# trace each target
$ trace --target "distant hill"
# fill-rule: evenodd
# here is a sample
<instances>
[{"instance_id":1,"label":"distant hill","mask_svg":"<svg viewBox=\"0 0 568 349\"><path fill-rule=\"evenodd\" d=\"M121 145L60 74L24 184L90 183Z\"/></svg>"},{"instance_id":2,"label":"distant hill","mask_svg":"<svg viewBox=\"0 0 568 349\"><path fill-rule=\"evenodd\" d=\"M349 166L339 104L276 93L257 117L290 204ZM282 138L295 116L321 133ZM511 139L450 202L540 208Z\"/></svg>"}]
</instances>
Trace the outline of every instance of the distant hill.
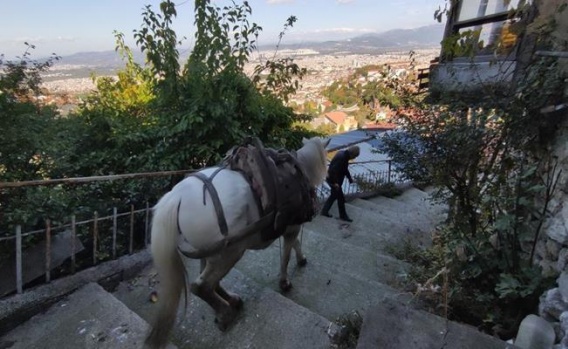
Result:
<instances>
[{"instance_id":1,"label":"distant hill","mask_svg":"<svg viewBox=\"0 0 568 349\"><path fill-rule=\"evenodd\" d=\"M356 54L374 54L386 52L393 50L433 47L439 47L443 34L444 26L440 24L436 24L413 29L396 29L381 33L372 33L359 36L344 40L317 42L306 42L299 44L285 44L281 45L281 49L312 49L324 54L332 54L342 52L348 52ZM113 68L122 67L123 63L118 53L114 51L101 51L99 52L84 52L62 57L61 64L84 65L110 69ZM142 63L144 60L144 55L138 51L134 51L134 56L136 61ZM274 50L274 45L259 47L259 49L263 49ZM187 58L189 50L183 50L185 53L183 59Z\"/></svg>"},{"instance_id":2,"label":"distant hill","mask_svg":"<svg viewBox=\"0 0 568 349\"><path fill-rule=\"evenodd\" d=\"M116 51L110 51L81 52L66 56L63 56L61 60L61 64L86 65L101 67L113 67L122 66L123 64L122 60L120 56ZM142 53L134 51L133 54L136 61L140 63L144 61L144 57Z\"/></svg>"},{"instance_id":3,"label":"distant hill","mask_svg":"<svg viewBox=\"0 0 568 349\"><path fill-rule=\"evenodd\" d=\"M397 29L388 31L383 33L373 34L368 34L356 37L350 40L353 43L368 44L377 46L390 47L404 46L419 45L424 46L439 45L443 37L444 25L431 25L413 29Z\"/></svg>"},{"instance_id":4,"label":"distant hill","mask_svg":"<svg viewBox=\"0 0 568 349\"><path fill-rule=\"evenodd\" d=\"M393 50L434 47L439 47L443 37L444 25L436 24L412 29L397 29L388 31L381 33L370 33L344 40L320 42L315 42L298 44L282 45L283 48L291 49L308 48L316 50L323 54L331 54L339 52L348 52L361 54L368 53L376 54L386 52Z\"/></svg>"}]
</instances>

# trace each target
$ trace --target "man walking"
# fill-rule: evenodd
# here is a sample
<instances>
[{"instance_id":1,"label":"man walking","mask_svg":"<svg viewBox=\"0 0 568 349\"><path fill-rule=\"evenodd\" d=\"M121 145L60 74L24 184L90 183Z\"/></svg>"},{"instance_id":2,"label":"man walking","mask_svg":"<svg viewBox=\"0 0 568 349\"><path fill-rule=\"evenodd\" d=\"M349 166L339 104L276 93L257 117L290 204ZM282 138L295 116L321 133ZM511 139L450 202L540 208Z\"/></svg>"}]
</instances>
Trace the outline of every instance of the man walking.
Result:
<instances>
[{"instance_id":1,"label":"man walking","mask_svg":"<svg viewBox=\"0 0 568 349\"><path fill-rule=\"evenodd\" d=\"M345 150L337 152L331 161L328 170L328 175L326 180L331 189L331 193L329 197L326 201L321 211L321 215L328 217L333 217L329 214L329 210L333 204L334 201L337 200L340 217L340 219L348 222L352 222L352 219L347 215L345 207L345 199L342 187L343 181L346 176L350 183L354 183L348 168L349 160L354 159L359 155L360 151L359 146L352 146Z\"/></svg>"}]
</instances>

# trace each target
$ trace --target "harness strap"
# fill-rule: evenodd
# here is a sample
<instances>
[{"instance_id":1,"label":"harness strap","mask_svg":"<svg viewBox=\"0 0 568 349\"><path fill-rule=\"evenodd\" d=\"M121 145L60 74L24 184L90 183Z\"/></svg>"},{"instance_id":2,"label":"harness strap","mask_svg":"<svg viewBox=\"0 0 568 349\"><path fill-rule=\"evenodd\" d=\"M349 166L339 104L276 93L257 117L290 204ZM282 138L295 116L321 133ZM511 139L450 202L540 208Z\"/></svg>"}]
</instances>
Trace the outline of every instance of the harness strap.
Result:
<instances>
[{"instance_id":1,"label":"harness strap","mask_svg":"<svg viewBox=\"0 0 568 349\"><path fill-rule=\"evenodd\" d=\"M264 209L269 208L269 211L274 211L275 208L279 206L280 199L276 181L277 178L275 165L269 161L267 153L259 138L255 137L252 139L252 143L259 151L260 155L259 159L262 163L261 170L260 174L262 178L267 191L274 201L269 204L268 207L261 207L261 212L264 213Z\"/></svg>"},{"instance_id":2,"label":"harness strap","mask_svg":"<svg viewBox=\"0 0 568 349\"><path fill-rule=\"evenodd\" d=\"M187 258L196 259L202 259L220 251L224 248L230 246L271 225L274 219L274 212L272 212L260 218L260 219L238 231L233 235L224 237L224 238L200 249L196 249L187 242L182 235L178 240L178 251Z\"/></svg>"},{"instance_id":3,"label":"harness strap","mask_svg":"<svg viewBox=\"0 0 568 349\"><path fill-rule=\"evenodd\" d=\"M201 180L204 184L203 202L205 206L205 190L209 191L214 206L218 219L219 227L222 235L227 237L228 233L228 227L225 216L223 208L220 201L218 193L213 184L212 181L216 174L217 174L224 168L219 168L209 177L199 172L190 175L193 176Z\"/></svg>"}]
</instances>

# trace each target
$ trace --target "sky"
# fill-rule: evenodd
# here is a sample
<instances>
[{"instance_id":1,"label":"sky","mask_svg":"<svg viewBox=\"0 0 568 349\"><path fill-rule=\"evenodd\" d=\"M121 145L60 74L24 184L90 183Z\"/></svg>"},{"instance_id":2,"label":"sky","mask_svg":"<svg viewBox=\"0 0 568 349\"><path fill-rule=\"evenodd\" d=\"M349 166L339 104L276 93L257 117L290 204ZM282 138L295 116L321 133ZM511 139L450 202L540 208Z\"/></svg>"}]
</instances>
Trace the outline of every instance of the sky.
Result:
<instances>
[{"instance_id":1,"label":"sky","mask_svg":"<svg viewBox=\"0 0 568 349\"><path fill-rule=\"evenodd\" d=\"M26 49L25 42L36 46L31 57L40 58L55 53L61 56L84 52L113 50L115 46L114 30L124 33L127 44L133 47L132 31L141 27L143 10L146 5L151 5L154 11L158 13L160 0L3 0L0 9L0 54L4 54L6 59L12 59L22 54ZM297 22L284 36L283 43L298 43L348 38L367 33L377 33L400 28L408 29L436 23L432 15L438 7L444 5L445 0L248 0L253 12L250 21L263 27L259 40L260 45L275 44L287 18L292 15L297 16ZM194 41L194 0L174 0L178 15L173 25L179 39L185 37L183 46L190 47ZM224 0L211 0L215 5L222 6L232 3ZM241 4L241 0L234 1Z\"/></svg>"}]
</instances>

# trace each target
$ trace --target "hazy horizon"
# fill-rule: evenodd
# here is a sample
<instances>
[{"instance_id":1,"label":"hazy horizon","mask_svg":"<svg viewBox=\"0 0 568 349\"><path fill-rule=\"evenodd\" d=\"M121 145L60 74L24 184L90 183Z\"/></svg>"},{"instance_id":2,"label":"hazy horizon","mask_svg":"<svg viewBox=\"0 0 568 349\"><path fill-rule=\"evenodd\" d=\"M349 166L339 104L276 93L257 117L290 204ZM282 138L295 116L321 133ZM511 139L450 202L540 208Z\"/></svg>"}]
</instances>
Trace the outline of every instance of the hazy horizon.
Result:
<instances>
[{"instance_id":1,"label":"hazy horizon","mask_svg":"<svg viewBox=\"0 0 568 349\"><path fill-rule=\"evenodd\" d=\"M103 52L115 49L114 30L124 33L126 42L130 47L135 47L132 31L139 28L142 21L142 11L145 5L149 3L154 11L158 11L160 0L126 0L122 1L102 0L95 2L80 2L69 0L59 0L55 2L47 2L43 0L4 0L3 10L0 14L0 50L7 60L21 55L25 50L24 41L36 46L32 54L34 58L50 56L53 52L62 57L83 52ZM377 34L396 29L412 29L438 23L433 18L433 13L439 6L444 4L444 0L393 0L389 1L363 0L250 0L253 13L249 20L263 27L258 42L259 46L275 44L287 18L293 14L299 21L285 34L283 44L297 44L349 39L364 34L373 33ZM179 39L185 37L183 48L192 47L194 39L193 16L193 1L186 0L178 3L176 7L178 14L173 26ZM229 4L225 0L213 1L218 6Z\"/></svg>"}]
</instances>

